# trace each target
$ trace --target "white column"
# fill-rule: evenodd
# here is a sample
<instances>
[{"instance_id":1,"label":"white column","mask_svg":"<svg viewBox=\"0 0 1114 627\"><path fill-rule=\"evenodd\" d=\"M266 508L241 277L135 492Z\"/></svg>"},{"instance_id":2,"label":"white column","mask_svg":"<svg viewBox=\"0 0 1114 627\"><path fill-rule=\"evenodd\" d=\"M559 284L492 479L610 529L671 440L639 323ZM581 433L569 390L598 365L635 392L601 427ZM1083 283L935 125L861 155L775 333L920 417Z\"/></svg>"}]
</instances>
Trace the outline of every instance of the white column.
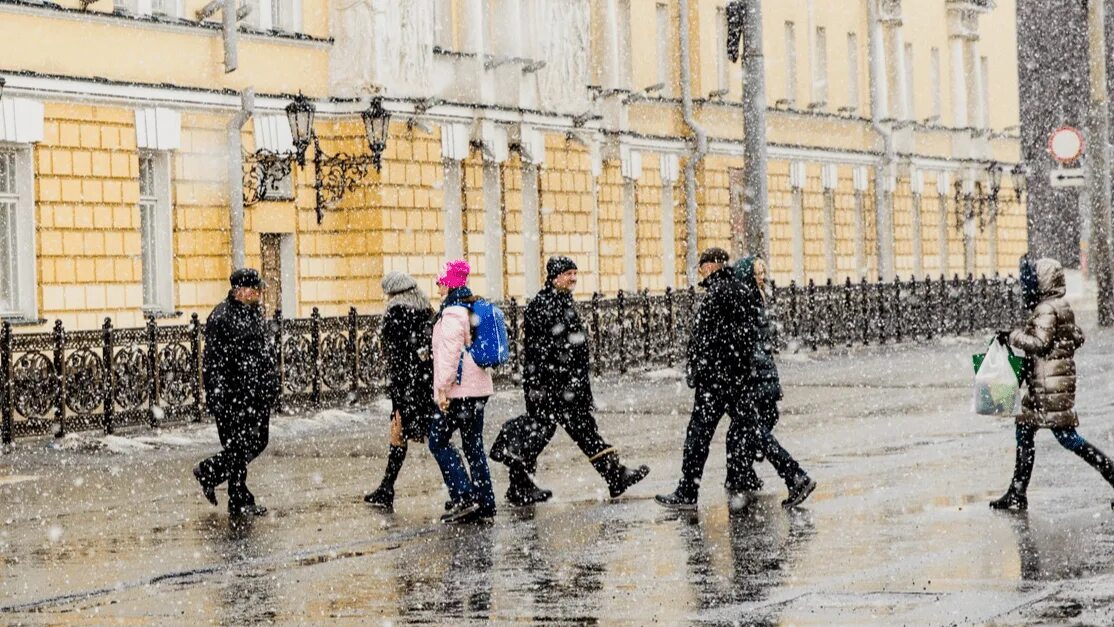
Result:
<instances>
[{"instance_id":1,"label":"white column","mask_svg":"<svg viewBox=\"0 0 1114 627\"><path fill-rule=\"evenodd\" d=\"M965 43L965 53L964 64L967 81L968 113L968 125L981 128L984 120L984 104L982 100L983 92L983 81L978 50L978 41L976 37L969 37Z\"/></svg>"},{"instance_id":2,"label":"white column","mask_svg":"<svg viewBox=\"0 0 1114 627\"><path fill-rule=\"evenodd\" d=\"M445 254L446 259L458 259L464 257L462 187L462 165L461 161L446 158L443 162L444 172L443 194L444 200L444 232Z\"/></svg>"},{"instance_id":3,"label":"white column","mask_svg":"<svg viewBox=\"0 0 1114 627\"><path fill-rule=\"evenodd\" d=\"M674 186L679 176L679 164L677 155L661 155L661 176L662 180L661 199L661 234L663 261L662 270L665 287L676 287L677 268L674 193Z\"/></svg>"},{"instance_id":4,"label":"white column","mask_svg":"<svg viewBox=\"0 0 1114 627\"><path fill-rule=\"evenodd\" d=\"M624 178L623 193L623 208L622 221L623 229L624 289L632 292L638 289L637 245L636 186L636 180L629 178Z\"/></svg>"},{"instance_id":5,"label":"white column","mask_svg":"<svg viewBox=\"0 0 1114 627\"><path fill-rule=\"evenodd\" d=\"M460 17L461 23L461 36L460 47L462 52L481 54L485 53L484 36L484 0L462 0L459 5L463 9Z\"/></svg>"},{"instance_id":6,"label":"white column","mask_svg":"<svg viewBox=\"0 0 1114 627\"><path fill-rule=\"evenodd\" d=\"M937 189L939 200L938 211L939 215L938 234L937 232L938 242L939 270L941 275L947 277L950 262L949 241L948 201L950 186L948 172L940 171L937 177Z\"/></svg>"},{"instance_id":7,"label":"white column","mask_svg":"<svg viewBox=\"0 0 1114 627\"><path fill-rule=\"evenodd\" d=\"M837 271L835 243L835 202L834 193L838 180L838 170L836 165L828 164L823 167L822 181L824 192L823 203L824 201L823 228L824 246L826 273L827 277L835 280Z\"/></svg>"},{"instance_id":8,"label":"white column","mask_svg":"<svg viewBox=\"0 0 1114 627\"><path fill-rule=\"evenodd\" d=\"M866 259L865 238L866 231L865 206L865 195L868 188L869 177L866 167L858 166L853 172L853 182L855 193L855 217L854 224L855 228L854 251L858 278L866 277L868 271Z\"/></svg>"},{"instance_id":9,"label":"white column","mask_svg":"<svg viewBox=\"0 0 1114 627\"><path fill-rule=\"evenodd\" d=\"M539 166L526 162L523 167L522 204L523 267L525 291L524 297L531 297L541 288L541 232L539 214L539 196L538 192Z\"/></svg>"},{"instance_id":10,"label":"white column","mask_svg":"<svg viewBox=\"0 0 1114 627\"><path fill-rule=\"evenodd\" d=\"M803 188L805 181L805 164L801 162L793 162L790 166L790 181L792 189L792 196L790 214L790 224L792 232L792 278L800 283L804 280L805 269L804 264Z\"/></svg>"},{"instance_id":11,"label":"white column","mask_svg":"<svg viewBox=\"0 0 1114 627\"><path fill-rule=\"evenodd\" d=\"M592 200L590 224L592 231L590 258L590 266L595 285L585 285L586 290L597 291L602 290L602 281L600 261L600 253L599 178L602 174L603 163L599 140L598 136L589 143L589 150L591 166L591 173L590 180Z\"/></svg>"},{"instance_id":12,"label":"white column","mask_svg":"<svg viewBox=\"0 0 1114 627\"><path fill-rule=\"evenodd\" d=\"M501 191L502 183L499 162L485 160L483 167L483 187L482 191L484 211L484 273L487 284L483 294L487 298L498 300L504 298L503 209L501 200Z\"/></svg>"},{"instance_id":13,"label":"white column","mask_svg":"<svg viewBox=\"0 0 1114 627\"><path fill-rule=\"evenodd\" d=\"M886 47L886 68L888 99L891 105L890 117L897 119L909 119L910 115L909 110L907 78L905 68L904 40L901 20L895 20L886 23L884 27Z\"/></svg>"},{"instance_id":14,"label":"white column","mask_svg":"<svg viewBox=\"0 0 1114 627\"><path fill-rule=\"evenodd\" d=\"M498 23L505 26L497 30L495 36L498 40L494 51L501 55L512 57L520 57L527 56L522 53L522 39L523 25L521 0L499 0L495 3L497 8L495 13L498 17Z\"/></svg>"},{"instance_id":15,"label":"white column","mask_svg":"<svg viewBox=\"0 0 1114 627\"><path fill-rule=\"evenodd\" d=\"M602 31L603 43L602 47L604 58L602 59L603 67L602 77L604 89L609 89L622 87L621 67L621 39L618 0L603 0L603 27Z\"/></svg>"},{"instance_id":16,"label":"white column","mask_svg":"<svg viewBox=\"0 0 1114 627\"><path fill-rule=\"evenodd\" d=\"M910 172L910 179L912 191L912 219L911 223L912 231L913 274L918 279L923 278L923 236L922 203L924 184L922 172L914 170Z\"/></svg>"},{"instance_id":17,"label":"white column","mask_svg":"<svg viewBox=\"0 0 1114 627\"><path fill-rule=\"evenodd\" d=\"M968 123L967 87L964 38L955 34L951 39L951 74L953 127L966 127Z\"/></svg>"}]
</instances>

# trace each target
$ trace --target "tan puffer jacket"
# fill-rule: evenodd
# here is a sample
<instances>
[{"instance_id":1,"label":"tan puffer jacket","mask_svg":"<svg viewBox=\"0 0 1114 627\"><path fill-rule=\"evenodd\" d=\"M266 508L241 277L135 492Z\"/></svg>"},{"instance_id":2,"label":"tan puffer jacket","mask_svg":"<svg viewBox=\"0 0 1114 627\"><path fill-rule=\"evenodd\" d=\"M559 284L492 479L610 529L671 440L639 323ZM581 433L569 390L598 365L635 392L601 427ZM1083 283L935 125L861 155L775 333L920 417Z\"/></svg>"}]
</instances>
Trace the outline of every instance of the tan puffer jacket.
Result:
<instances>
[{"instance_id":1,"label":"tan puffer jacket","mask_svg":"<svg viewBox=\"0 0 1114 627\"><path fill-rule=\"evenodd\" d=\"M1073 310L1064 297L1066 293L1064 272L1059 262L1048 258L1037 261L1036 268L1040 301L1023 327L1010 333L1010 344L1023 350L1032 360L1032 371L1021 414L1017 419L1017 424L1041 428L1064 428L1078 426L1078 420L1074 407L1076 391L1076 368L1073 354L1084 342L1083 332L1075 323Z\"/></svg>"}]
</instances>

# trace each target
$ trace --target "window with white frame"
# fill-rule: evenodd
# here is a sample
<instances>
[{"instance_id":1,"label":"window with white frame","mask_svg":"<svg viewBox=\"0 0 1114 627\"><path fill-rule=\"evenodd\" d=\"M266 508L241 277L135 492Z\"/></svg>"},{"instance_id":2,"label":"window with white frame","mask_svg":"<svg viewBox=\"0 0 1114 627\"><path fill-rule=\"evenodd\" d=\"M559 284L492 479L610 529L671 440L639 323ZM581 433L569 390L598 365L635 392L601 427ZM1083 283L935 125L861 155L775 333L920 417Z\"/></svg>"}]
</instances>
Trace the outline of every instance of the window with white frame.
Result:
<instances>
[{"instance_id":1,"label":"window with white frame","mask_svg":"<svg viewBox=\"0 0 1114 627\"><path fill-rule=\"evenodd\" d=\"M942 81L940 49L934 46L930 51L931 61L930 65L932 92L932 98L931 121L934 123L939 123L942 115Z\"/></svg>"},{"instance_id":2,"label":"window with white frame","mask_svg":"<svg viewBox=\"0 0 1114 627\"><path fill-rule=\"evenodd\" d=\"M790 21L786 21L784 26L785 48L785 102L790 108L794 108L796 103L797 77L797 58L795 24Z\"/></svg>"},{"instance_id":3,"label":"window with white frame","mask_svg":"<svg viewBox=\"0 0 1114 627\"><path fill-rule=\"evenodd\" d=\"M250 28L263 31L275 31L291 33L300 32L302 27L301 14L302 0L242 0L242 5L250 8L249 15L242 21Z\"/></svg>"},{"instance_id":4,"label":"window with white frame","mask_svg":"<svg viewBox=\"0 0 1114 627\"><path fill-rule=\"evenodd\" d=\"M859 54L857 36L855 33L848 33L847 38L848 87L846 111L849 113L857 112L861 105L860 98L860 85Z\"/></svg>"},{"instance_id":5,"label":"window with white frame","mask_svg":"<svg viewBox=\"0 0 1114 627\"><path fill-rule=\"evenodd\" d=\"M906 98L909 119L916 120L916 101L914 97L915 92L914 73L914 54L912 44L906 43L904 47L904 59L903 59L906 82Z\"/></svg>"},{"instance_id":6,"label":"window with white frame","mask_svg":"<svg viewBox=\"0 0 1114 627\"><path fill-rule=\"evenodd\" d=\"M455 49L452 14L452 0L433 0L434 45L442 50L450 51ZM525 8L524 13L533 8L534 3L530 2ZM526 41L533 42L534 37L528 37ZM531 24L528 17L525 23Z\"/></svg>"},{"instance_id":7,"label":"window with white frame","mask_svg":"<svg viewBox=\"0 0 1114 627\"><path fill-rule=\"evenodd\" d=\"M300 0L270 0L271 6L271 13L272 29L277 31L288 32L298 32L301 28L299 11L301 4Z\"/></svg>"},{"instance_id":8,"label":"window with white frame","mask_svg":"<svg viewBox=\"0 0 1114 627\"><path fill-rule=\"evenodd\" d=\"M34 174L29 146L0 144L0 316L28 320L34 320L37 316L35 266L35 248L34 200L32 194Z\"/></svg>"},{"instance_id":9,"label":"window with white frame","mask_svg":"<svg viewBox=\"0 0 1114 627\"><path fill-rule=\"evenodd\" d=\"M982 56L980 60L981 86L981 111L982 115L981 128L990 128L989 97L989 68L988 57Z\"/></svg>"},{"instance_id":10,"label":"window with white frame","mask_svg":"<svg viewBox=\"0 0 1114 627\"><path fill-rule=\"evenodd\" d=\"M114 8L116 12L132 15L149 15L177 19L181 16L180 0L114 0Z\"/></svg>"},{"instance_id":11,"label":"window with white frame","mask_svg":"<svg viewBox=\"0 0 1114 627\"><path fill-rule=\"evenodd\" d=\"M728 91L730 87L730 62L726 54L728 30L726 11L723 7L717 7L716 11L715 36L715 53L717 78L716 79L717 90L723 93Z\"/></svg>"},{"instance_id":12,"label":"window with white frame","mask_svg":"<svg viewBox=\"0 0 1114 627\"><path fill-rule=\"evenodd\" d=\"M666 97L672 97L673 51L673 44L672 31L670 24L669 5L661 3L657 3L656 8L657 57L658 82L664 85L661 94Z\"/></svg>"},{"instance_id":13,"label":"window with white frame","mask_svg":"<svg viewBox=\"0 0 1114 627\"><path fill-rule=\"evenodd\" d=\"M822 27L815 28L814 47L813 90L812 103L822 109L828 100L828 58L826 28Z\"/></svg>"},{"instance_id":14,"label":"window with white frame","mask_svg":"<svg viewBox=\"0 0 1114 627\"><path fill-rule=\"evenodd\" d=\"M143 308L148 312L169 313L173 310L172 287L172 225L170 213L169 174L169 154L161 151L142 151L139 160L139 199L142 263Z\"/></svg>"},{"instance_id":15,"label":"window with white frame","mask_svg":"<svg viewBox=\"0 0 1114 627\"><path fill-rule=\"evenodd\" d=\"M17 311L16 298L16 266L17 260L16 245L17 237L16 226L20 201L16 178L16 154L14 150L0 147L0 314L10 314Z\"/></svg>"}]
</instances>

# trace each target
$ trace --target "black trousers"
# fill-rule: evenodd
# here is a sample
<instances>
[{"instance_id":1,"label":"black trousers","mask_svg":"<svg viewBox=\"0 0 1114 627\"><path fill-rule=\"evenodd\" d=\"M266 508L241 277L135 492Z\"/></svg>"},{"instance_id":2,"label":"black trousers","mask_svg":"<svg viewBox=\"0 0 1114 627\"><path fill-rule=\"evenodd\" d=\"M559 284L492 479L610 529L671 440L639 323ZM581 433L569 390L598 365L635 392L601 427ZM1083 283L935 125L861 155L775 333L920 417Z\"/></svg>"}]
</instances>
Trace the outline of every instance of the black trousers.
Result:
<instances>
[{"instance_id":1,"label":"black trousers","mask_svg":"<svg viewBox=\"0 0 1114 627\"><path fill-rule=\"evenodd\" d=\"M270 411L253 408L238 408L219 411L214 413L219 438L223 449L215 455L201 462L199 466L202 480L208 486L215 487L228 481L228 504L230 508L255 505L254 495L248 490L246 483L248 464L264 451L268 444Z\"/></svg>"},{"instance_id":2,"label":"black trousers","mask_svg":"<svg viewBox=\"0 0 1114 627\"><path fill-rule=\"evenodd\" d=\"M524 470L530 473L536 472L537 459L551 440L556 431L556 427L560 425L588 458L592 459L613 447L604 440L599 432L597 421L588 408L582 407L575 403L555 402L533 402L527 398L527 412L533 420L535 427L530 442L529 450L525 451L523 456Z\"/></svg>"},{"instance_id":3,"label":"black trousers","mask_svg":"<svg viewBox=\"0 0 1114 627\"><path fill-rule=\"evenodd\" d=\"M742 447L742 459L740 464L728 465L726 487L730 490L760 490L763 484L755 472L753 466L761 451L760 438L757 432L752 433L752 437L747 437L745 426L738 430L736 437ZM759 395L741 403L743 410L749 410L757 424L763 429L772 432L780 417L777 397L773 395ZM731 441L731 431L728 432L729 455L733 445Z\"/></svg>"},{"instance_id":4,"label":"black trousers","mask_svg":"<svg viewBox=\"0 0 1114 627\"><path fill-rule=\"evenodd\" d=\"M801 473L799 465L780 445L767 428L763 428L751 410L749 398L740 399L738 392L698 387L695 394L694 408L686 433L682 465L682 478L678 486L678 493L685 498L696 498L714 434L720 420L725 414L731 418L727 439L728 488L733 489L756 489L754 485L760 485L752 467L753 458L746 451L752 446L763 452L780 475L788 484Z\"/></svg>"}]
</instances>

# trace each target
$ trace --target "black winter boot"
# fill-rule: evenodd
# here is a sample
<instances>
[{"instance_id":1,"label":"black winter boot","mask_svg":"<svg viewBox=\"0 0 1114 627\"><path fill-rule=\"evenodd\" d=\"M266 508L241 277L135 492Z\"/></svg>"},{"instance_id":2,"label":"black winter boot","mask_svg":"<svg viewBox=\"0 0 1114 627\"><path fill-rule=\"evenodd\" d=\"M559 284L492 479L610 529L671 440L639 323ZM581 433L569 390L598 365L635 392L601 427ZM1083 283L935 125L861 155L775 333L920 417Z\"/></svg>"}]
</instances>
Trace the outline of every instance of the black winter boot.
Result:
<instances>
[{"instance_id":1,"label":"black winter boot","mask_svg":"<svg viewBox=\"0 0 1114 627\"><path fill-rule=\"evenodd\" d=\"M629 488L644 479L649 472L649 468L644 465L631 469L621 464L616 453L612 451L604 453L591 461L592 465L608 484L611 498L615 498L621 495Z\"/></svg>"},{"instance_id":2,"label":"black winter boot","mask_svg":"<svg viewBox=\"0 0 1114 627\"><path fill-rule=\"evenodd\" d=\"M1003 496L989 503L990 508L998 510L1008 510L1023 511L1027 510L1027 498L1024 494L1016 491L1012 485Z\"/></svg>"},{"instance_id":3,"label":"black winter boot","mask_svg":"<svg viewBox=\"0 0 1114 627\"><path fill-rule=\"evenodd\" d=\"M371 506L388 510L393 509L394 484L401 469L407 453L407 447L391 446L384 475L380 485L374 492L365 495L364 501Z\"/></svg>"},{"instance_id":4,"label":"black winter boot","mask_svg":"<svg viewBox=\"0 0 1114 627\"><path fill-rule=\"evenodd\" d=\"M519 465L514 463L508 464L510 486L506 493L506 499L512 506L524 506L547 501L552 497L552 491L545 489L539 488L533 481L527 471Z\"/></svg>"}]
</instances>

